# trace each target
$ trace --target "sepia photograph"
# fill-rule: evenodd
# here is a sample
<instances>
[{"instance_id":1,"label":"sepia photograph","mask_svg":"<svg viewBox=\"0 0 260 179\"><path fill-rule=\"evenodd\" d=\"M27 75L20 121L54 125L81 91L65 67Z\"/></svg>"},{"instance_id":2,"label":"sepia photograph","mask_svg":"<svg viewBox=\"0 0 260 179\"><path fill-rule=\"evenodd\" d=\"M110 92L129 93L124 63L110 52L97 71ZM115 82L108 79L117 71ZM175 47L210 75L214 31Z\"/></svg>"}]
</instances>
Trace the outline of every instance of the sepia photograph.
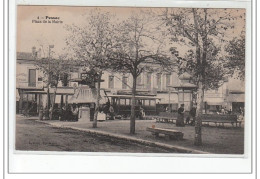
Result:
<instances>
[{"instance_id":1,"label":"sepia photograph","mask_svg":"<svg viewBox=\"0 0 260 179\"><path fill-rule=\"evenodd\" d=\"M177 154L198 155L219 154L245 156L245 128L250 118L246 118L247 105L245 96L246 92L246 67L246 17L247 13L245 8L199 8L177 7L115 7L18 5L16 18L16 88L15 135L14 151L63 152L123 153L156 154Z\"/></svg>"}]
</instances>

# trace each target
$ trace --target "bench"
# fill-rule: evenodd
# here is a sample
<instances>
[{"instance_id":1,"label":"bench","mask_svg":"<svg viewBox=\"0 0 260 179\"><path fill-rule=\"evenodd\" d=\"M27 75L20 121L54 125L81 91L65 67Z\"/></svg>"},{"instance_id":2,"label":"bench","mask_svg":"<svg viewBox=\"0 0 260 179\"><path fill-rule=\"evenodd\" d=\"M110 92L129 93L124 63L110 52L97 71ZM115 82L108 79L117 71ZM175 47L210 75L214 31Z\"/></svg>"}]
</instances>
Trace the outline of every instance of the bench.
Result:
<instances>
[{"instance_id":1,"label":"bench","mask_svg":"<svg viewBox=\"0 0 260 179\"><path fill-rule=\"evenodd\" d=\"M184 135L182 132L174 130L169 129L157 128L148 127L145 129L153 134L151 135L156 135L154 136L159 137L159 134L163 134L171 139L182 140Z\"/></svg>"},{"instance_id":2,"label":"bench","mask_svg":"<svg viewBox=\"0 0 260 179\"><path fill-rule=\"evenodd\" d=\"M143 120L151 120L155 119L154 116L145 116L144 115Z\"/></svg>"},{"instance_id":3,"label":"bench","mask_svg":"<svg viewBox=\"0 0 260 179\"><path fill-rule=\"evenodd\" d=\"M168 117L158 116L156 118L155 116L156 122L167 123L176 123L177 118Z\"/></svg>"},{"instance_id":4,"label":"bench","mask_svg":"<svg viewBox=\"0 0 260 179\"><path fill-rule=\"evenodd\" d=\"M167 123L176 123L177 118L162 116L145 116L145 119L148 120L156 120L156 122Z\"/></svg>"},{"instance_id":5,"label":"bench","mask_svg":"<svg viewBox=\"0 0 260 179\"><path fill-rule=\"evenodd\" d=\"M223 128L225 123L229 123L233 125L232 126L236 125L237 128L239 123L239 127L241 127L241 121L238 121L237 119L237 115L225 114L203 114L199 117L201 117L202 123L206 123L209 124L209 122L215 123L215 125L220 124L218 125L222 124Z\"/></svg>"}]
</instances>

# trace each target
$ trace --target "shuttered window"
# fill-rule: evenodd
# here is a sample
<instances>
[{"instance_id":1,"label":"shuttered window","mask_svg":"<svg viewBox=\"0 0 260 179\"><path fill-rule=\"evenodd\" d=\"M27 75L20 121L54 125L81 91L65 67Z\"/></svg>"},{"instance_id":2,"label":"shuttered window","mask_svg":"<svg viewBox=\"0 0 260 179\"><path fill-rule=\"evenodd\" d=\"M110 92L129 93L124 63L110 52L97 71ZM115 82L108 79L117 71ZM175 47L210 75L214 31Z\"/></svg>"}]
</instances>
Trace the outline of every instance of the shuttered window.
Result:
<instances>
[{"instance_id":1,"label":"shuttered window","mask_svg":"<svg viewBox=\"0 0 260 179\"><path fill-rule=\"evenodd\" d=\"M29 69L29 84L27 84L31 87L36 87L36 69Z\"/></svg>"},{"instance_id":2,"label":"shuttered window","mask_svg":"<svg viewBox=\"0 0 260 179\"><path fill-rule=\"evenodd\" d=\"M110 88L114 88L114 76L109 76L109 82L108 87Z\"/></svg>"}]
</instances>

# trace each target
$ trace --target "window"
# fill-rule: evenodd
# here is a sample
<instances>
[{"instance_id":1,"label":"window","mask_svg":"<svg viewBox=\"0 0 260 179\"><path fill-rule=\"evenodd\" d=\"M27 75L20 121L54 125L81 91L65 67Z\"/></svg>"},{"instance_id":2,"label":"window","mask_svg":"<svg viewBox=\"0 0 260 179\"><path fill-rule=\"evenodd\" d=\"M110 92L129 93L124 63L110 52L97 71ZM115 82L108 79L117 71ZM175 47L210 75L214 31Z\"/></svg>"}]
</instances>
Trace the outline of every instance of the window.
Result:
<instances>
[{"instance_id":1,"label":"window","mask_svg":"<svg viewBox=\"0 0 260 179\"><path fill-rule=\"evenodd\" d=\"M125 99L120 99L120 105L125 105Z\"/></svg>"},{"instance_id":2,"label":"window","mask_svg":"<svg viewBox=\"0 0 260 179\"><path fill-rule=\"evenodd\" d=\"M123 75L122 82L122 89L127 89L127 80L128 78L124 76Z\"/></svg>"},{"instance_id":3,"label":"window","mask_svg":"<svg viewBox=\"0 0 260 179\"><path fill-rule=\"evenodd\" d=\"M171 74L166 74L166 87L170 86L172 84L170 82Z\"/></svg>"},{"instance_id":4,"label":"window","mask_svg":"<svg viewBox=\"0 0 260 179\"><path fill-rule=\"evenodd\" d=\"M150 104L149 100L144 100L143 102L145 103L142 105L146 106L149 106Z\"/></svg>"},{"instance_id":5,"label":"window","mask_svg":"<svg viewBox=\"0 0 260 179\"><path fill-rule=\"evenodd\" d=\"M156 77L157 79L157 86L158 90L161 90L161 73L158 73Z\"/></svg>"},{"instance_id":6,"label":"window","mask_svg":"<svg viewBox=\"0 0 260 179\"><path fill-rule=\"evenodd\" d=\"M126 105L132 105L130 103L130 99L126 99Z\"/></svg>"},{"instance_id":7,"label":"window","mask_svg":"<svg viewBox=\"0 0 260 179\"><path fill-rule=\"evenodd\" d=\"M150 100L150 106L156 106L155 100Z\"/></svg>"},{"instance_id":8,"label":"window","mask_svg":"<svg viewBox=\"0 0 260 179\"><path fill-rule=\"evenodd\" d=\"M38 81L43 81L42 77L38 77Z\"/></svg>"},{"instance_id":9,"label":"window","mask_svg":"<svg viewBox=\"0 0 260 179\"><path fill-rule=\"evenodd\" d=\"M36 87L36 69L29 69L29 81L28 79L29 84L27 84L31 87Z\"/></svg>"},{"instance_id":10,"label":"window","mask_svg":"<svg viewBox=\"0 0 260 179\"><path fill-rule=\"evenodd\" d=\"M114 76L109 76L108 87L109 88L114 88Z\"/></svg>"},{"instance_id":11,"label":"window","mask_svg":"<svg viewBox=\"0 0 260 179\"><path fill-rule=\"evenodd\" d=\"M147 73L147 79L146 83L147 89L151 89L151 79L152 73L148 72L150 73Z\"/></svg>"}]
</instances>

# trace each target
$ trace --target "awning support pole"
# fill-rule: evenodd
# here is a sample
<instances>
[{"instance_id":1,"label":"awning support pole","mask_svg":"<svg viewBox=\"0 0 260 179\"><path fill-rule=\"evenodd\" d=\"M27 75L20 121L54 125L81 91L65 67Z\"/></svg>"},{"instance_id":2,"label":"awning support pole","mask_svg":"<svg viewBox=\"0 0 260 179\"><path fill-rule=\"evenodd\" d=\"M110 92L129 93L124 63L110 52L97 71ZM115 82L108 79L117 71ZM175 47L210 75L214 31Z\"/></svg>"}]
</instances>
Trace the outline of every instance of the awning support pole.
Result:
<instances>
[{"instance_id":1,"label":"awning support pole","mask_svg":"<svg viewBox=\"0 0 260 179\"><path fill-rule=\"evenodd\" d=\"M61 110L63 106L63 95L61 95L60 108Z\"/></svg>"},{"instance_id":2,"label":"awning support pole","mask_svg":"<svg viewBox=\"0 0 260 179\"><path fill-rule=\"evenodd\" d=\"M68 106L68 95L66 94L65 105L66 109Z\"/></svg>"},{"instance_id":3,"label":"awning support pole","mask_svg":"<svg viewBox=\"0 0 260 179\"><path fill-rule=\"evenodd\" d=\"M26 115L29 115L29 109L27 108L29 108L28 95L29 94L25 94L27 95L26 106Z\"/></svg>"}]
</instances>

